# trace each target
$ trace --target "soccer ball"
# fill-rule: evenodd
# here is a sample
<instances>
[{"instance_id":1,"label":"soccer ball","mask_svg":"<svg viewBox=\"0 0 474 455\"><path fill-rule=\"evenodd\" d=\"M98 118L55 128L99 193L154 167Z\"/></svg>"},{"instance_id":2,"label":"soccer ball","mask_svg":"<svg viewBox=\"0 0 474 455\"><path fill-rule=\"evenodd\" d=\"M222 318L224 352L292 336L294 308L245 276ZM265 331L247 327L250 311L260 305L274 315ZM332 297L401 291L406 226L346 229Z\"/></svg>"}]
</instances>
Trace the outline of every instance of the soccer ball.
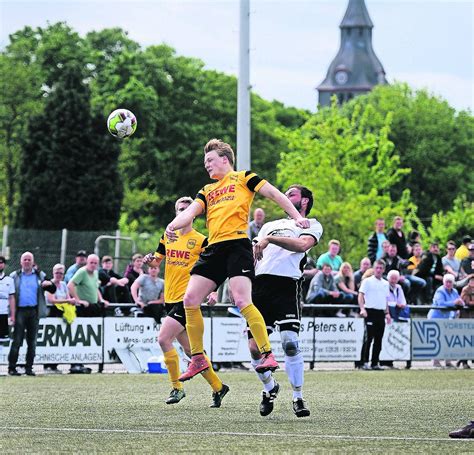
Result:
<instances>
[{"instance_id":1,"label":"soccer ball","mask_svg":"<svg viewBox=\"0 0 474 455\"><path fill-rule=\"evenodd\" d=\"M109 132L115 137L122 139L130 136L136 131L137 125L137 121L135 115L130 111L126 109L115 109L109 116L107 120L107 127Z\"/></svg>"}]
</instances>

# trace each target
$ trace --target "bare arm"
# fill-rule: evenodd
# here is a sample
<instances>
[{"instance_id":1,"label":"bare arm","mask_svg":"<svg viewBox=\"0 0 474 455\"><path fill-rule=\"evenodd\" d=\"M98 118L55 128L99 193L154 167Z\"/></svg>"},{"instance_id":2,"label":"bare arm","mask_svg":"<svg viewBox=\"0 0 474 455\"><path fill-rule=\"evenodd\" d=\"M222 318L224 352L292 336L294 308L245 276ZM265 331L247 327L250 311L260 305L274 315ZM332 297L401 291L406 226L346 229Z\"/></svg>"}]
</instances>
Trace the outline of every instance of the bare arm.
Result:
<instances>
[{"instance_id":1,"label":"bare arm","mask_svg":"<svg viewBox=\"0 0 474 455\"><path fill-rule=\"evenodd\" d=\"M254 255L257 260L261 260L263 256L263 250L267 247L269 243L274 244L289 251L303 253L301 252L305 252L311 248L316 244L316 240L313 236L309 235L304 235L298 238L270 236L265 237L257 242L254 246Z\"/></svg>"},{"instance_id":2,"label":"bare arm","mask_svg":"<svg viewBox=\"0 0 474 455\"><path fill-rule=\"evenodd\" d=\"M136 279L130 288L132 297L134 302L141 307L143 307L143 302L141 302L141 301L138 294L139 288L139 284Z\"/></svg>"},{"instance_id":3,"label":"bare arm","mask_svg":"<svg viewBox=\"0 0 474 455\"><path fill-rule=\"evenodd\" d=\"M175 231L183 228L188 225L192 223L195 217L203 213L203 207L199 202L193 201L185 210L177 215L168 225L165 232L167 236L170 240L176 239Z\"/></svg>"},{"instance_id":4,"label":"bare arm","mask_svg":"<svg viewBox=\"0 0 474 455\"><path fill-rule=\"evenodd\" d=\"M10 294L8 298L10 310L10 318L11 324L14 324L15 322L15 315L16 317L15 310L16 310L15 305L15 296L14 294Z\"/></svg>"},{"instance_id":5,"label":"bare arm","mask_svg":"<svg viewBox=\"0 0 474 455\"><path fill-rule=\"evenodd\" d=\"M294 219L297 225L303 228L309 227L309 221L301 215L286 196L278 190L278 189L268 182L267 182L257 191L262 195L267 198L272 200L276 203L293 219Z\"/></svg>"},{"instance_id":6,"label":"bare arm","mask_svg":"<svg viewBox=\"0 0 474 455\"><path fill-rule=\"evenodd\" d=\"M367 312L365 308L365 298L364 293L359 292L358 297L358 302L360 310L360 315L365 318L366 316L367 318Z\"/></svg>"},{"instance_id":7,"label":"bare arm","mask_svg":"<svg viewBox=\"0 0 474 455\"><path fill-rule=\"evenodd\" d=\"M77 294L76 285L71 279L67 285L70 296L75 299L76 303L76 304L80 304L86 307L88 307L90 303L84 300L80 300Z\"/></svg>"}]
</instances>

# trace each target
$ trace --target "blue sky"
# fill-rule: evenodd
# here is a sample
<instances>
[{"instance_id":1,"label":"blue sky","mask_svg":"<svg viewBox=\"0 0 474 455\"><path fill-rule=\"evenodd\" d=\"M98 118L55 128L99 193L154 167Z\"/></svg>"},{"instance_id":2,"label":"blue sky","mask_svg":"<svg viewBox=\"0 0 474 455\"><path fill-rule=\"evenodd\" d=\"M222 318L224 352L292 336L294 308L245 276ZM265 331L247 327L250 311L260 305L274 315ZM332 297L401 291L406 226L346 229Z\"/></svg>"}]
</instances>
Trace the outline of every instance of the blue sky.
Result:
<instances>
[{"instance_id":1,"label":"blue sky","mask_svg":"<svg viewBox=\"0 0 474 455\"><path fill-rule=\"evenodd\" d=\"M238 74L238 62L239 0L158 0L46 1L0 0L0 48L7 44L9 34L26 26L46 26L47 22L65 21L82 35L89 31L118 26L128 31L130 37L144 46L164 42L174 47L179 54L200 58L208 67L232 74ZM373 33L374 48L385 69L389 82L404 81L417 88L425 88L446 100L457 109L474 109L474 30L474 1L383 0L365 0L375 27ZM339 46L339 26L347 6L348 0L251 0L251 62L250 79L254 90L266 99L277 99L289 105L315 110L317 102L316 86L324 79L327 69Z\"/></svg>"}]
</instances>

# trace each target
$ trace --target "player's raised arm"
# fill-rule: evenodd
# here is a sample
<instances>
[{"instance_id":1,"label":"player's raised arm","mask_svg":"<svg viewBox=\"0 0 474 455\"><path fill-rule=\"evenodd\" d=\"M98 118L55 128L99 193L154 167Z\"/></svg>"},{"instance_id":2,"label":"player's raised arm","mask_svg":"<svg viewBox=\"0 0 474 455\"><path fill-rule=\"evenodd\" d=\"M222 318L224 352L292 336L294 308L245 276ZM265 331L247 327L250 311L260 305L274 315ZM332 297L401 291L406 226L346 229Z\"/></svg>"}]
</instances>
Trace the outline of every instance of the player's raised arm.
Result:
<instances>
[{"instance_id":1,"label":"player's raised arm","mask_svg":"<svg viewBox=\"0 0 474 455\"><path fill-rule=\"evenodd\" d=\"M278 204L295 222L299 227L304 228L308 228L310 224L309 220L303 217L298 211L287 197L274 186L267 181L258 191L263 196L272 200Z\"/></svg>"},{"instance_id":2,"label":"player's raised arm","mask_svg":"<svg viewBox=\"0 0 474 455\"><path fill-rule=\"evenodd\" d=\"M168 225L165 232L169 240L176 240L177 236L175 231L183 228L193 222L194 218L199 215L203 213L203 207L199 202L193 201L188 207L188 208L177 215Z\"/></svg>"}]
</instances>

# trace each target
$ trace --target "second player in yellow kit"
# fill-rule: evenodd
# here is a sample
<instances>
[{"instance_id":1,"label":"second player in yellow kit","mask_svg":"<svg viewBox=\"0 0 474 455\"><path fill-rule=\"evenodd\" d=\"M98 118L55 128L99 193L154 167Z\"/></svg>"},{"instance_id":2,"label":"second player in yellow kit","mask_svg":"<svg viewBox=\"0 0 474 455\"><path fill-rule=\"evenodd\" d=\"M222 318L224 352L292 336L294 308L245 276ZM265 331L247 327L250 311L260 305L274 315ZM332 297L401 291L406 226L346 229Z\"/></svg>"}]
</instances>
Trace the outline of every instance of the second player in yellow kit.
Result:
<instances>
[{"instance_id":1,"label":"second player in yellow kit","mask_svg":"<svg viewBox=\"0 0 474 455\"><path fill-rule=\"evenodd\" d=\"M176 241L170 242L164 233L161 238L156 253L145 256L145 263L156 265L165 260L165 302L167 310L167 316L163 321L159 334L159 343L164 354L164 358L172 388L170 395L166 401L167 405L179 402L185 395L183 385L179 380L180 371L179 366L179 356L173 344L175 339L179 342L187 355L191 358L191 350L188 337L186 333L186 315L183 304L183 298L190 276L190 272L207 242L206 237L192 228L192 223L180 230ZM211 407L220 407L223 398L229 390L228 386L223 384L213 369L210 360L205 356L209 368L201 373L213 390ZM192 201L193 198L185 197L177 200L175 207L177 214L187 208Z\"/></svg>"}]
</instances>

